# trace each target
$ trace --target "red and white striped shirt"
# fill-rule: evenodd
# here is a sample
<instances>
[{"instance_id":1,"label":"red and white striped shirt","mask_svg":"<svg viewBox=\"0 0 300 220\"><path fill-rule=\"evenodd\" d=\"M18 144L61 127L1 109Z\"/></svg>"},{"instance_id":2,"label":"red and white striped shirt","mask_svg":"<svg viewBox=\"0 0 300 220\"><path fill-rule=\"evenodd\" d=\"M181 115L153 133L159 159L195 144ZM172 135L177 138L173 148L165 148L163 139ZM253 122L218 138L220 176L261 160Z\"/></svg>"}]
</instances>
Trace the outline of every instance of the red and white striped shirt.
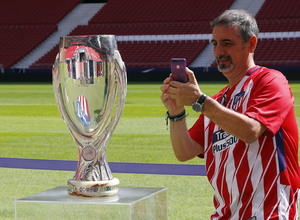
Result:
<instances>
[{"instance_id":1,"label":"red and white striped shirt","mask_svg":"<svg viewBox=\"0 0 300 220\"><path fill-rule=\"evenodd\" d=\"M213 98L228 108L246 115L259 121L267 127L267 131L253 143L248 144L229 134L202 114L194 125L189 131L191 137L204 147L204 155L199 155L205 158L207 176L215 191L214 200L215 211L211 214L211 219L247 219L255 216L257 220L266 219L298 219L300 190L300 176L298 158L298 130L293 106L294 100L287 79L278 71L257 66L248 72L240 82L232 88L226 87Z\"/></svg>"}]
</instances>

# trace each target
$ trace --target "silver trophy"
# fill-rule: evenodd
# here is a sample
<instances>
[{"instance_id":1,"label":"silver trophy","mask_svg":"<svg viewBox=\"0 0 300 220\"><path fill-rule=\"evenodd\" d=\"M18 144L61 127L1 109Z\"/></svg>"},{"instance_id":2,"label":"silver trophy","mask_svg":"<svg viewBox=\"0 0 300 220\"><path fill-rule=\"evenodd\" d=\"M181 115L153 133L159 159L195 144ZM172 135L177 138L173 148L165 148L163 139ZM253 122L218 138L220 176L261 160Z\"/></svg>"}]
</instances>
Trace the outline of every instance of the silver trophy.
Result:
<instances>
[{"instance_id":1,"label":"silver trophy","mask_svg":"<svg viewBox=\"0 0 300 220\"><path fill-rule=\"evenodd\" d=\"M125 66L118 51L115 36L111 35L92 35L90 36L69 36L60 38L59 52L57 56L52 70L54 91L59 111L65 123L68 127L77 144L79 155L79 160L73 179L68 181L69 188L68 192L70 195L93 196L108 196L117 194L119 181L118 179L113 177L106 158L106 146L119 120L123 110L125 102L127 87L127 79Z\"/></svg>"}]
</instances>

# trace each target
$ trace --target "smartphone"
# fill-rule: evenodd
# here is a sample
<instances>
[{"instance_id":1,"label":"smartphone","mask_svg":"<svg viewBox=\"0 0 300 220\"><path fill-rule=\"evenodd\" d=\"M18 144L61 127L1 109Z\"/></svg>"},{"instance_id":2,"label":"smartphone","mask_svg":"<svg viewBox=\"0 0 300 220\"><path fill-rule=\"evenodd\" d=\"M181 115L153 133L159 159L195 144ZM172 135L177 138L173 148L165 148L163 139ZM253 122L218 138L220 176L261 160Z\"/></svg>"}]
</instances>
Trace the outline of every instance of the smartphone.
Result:
<instances>
[{"instance_id":1,"label":"smartphone","mask_svg":"<svg viewBox=\"0 0 300 220\"><path fill-rule=\"evenodd\" d=\"M173 79L173 80L178 81L184 83L188 82L188 77L185 71L186 65L186 59L184 58L172 58L171 61L171 71Z\"/></svg>"}]
</instances>

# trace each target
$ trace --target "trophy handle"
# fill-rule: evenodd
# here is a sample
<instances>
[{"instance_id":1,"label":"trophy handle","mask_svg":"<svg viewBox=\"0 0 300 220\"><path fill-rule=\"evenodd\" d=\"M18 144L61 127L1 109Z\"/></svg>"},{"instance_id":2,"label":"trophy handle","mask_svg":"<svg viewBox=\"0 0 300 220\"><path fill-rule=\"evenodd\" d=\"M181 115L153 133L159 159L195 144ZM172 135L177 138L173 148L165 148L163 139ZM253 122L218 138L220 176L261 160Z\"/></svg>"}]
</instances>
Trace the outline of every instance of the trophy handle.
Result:
<instances>
[{"instance_id":1,"label":"trophy handle","mask_svg":"<svg viewBox=\"0 0 300 220\"><path fill-rule=\"evenodd\" d=\"M116 108L116 112L114 116L115 117L114 120L116 120L112 129L113 131L120 118L124 108L127 90L127 79L126 68L124 63L121 58L121 56L118 50L115 50L114 55L114 62L115 66L114 73L118 83L118 98Z\"/></svg>"},{"instance_id":2,"label":"trophy handle","mask_svg":"<svg viewBox=\"0 0 300 220\"><path fill-rule=\"evenodd\" d=\"M59 91L61 87L60 82L61 82L60 75L59 56L59 52L56 56L55 61L53 65L52 72L53 86L55 98L60 114L63 120L64 120L63 108L62 110L61 105L60 99L61 99Z\"/></svg>"},{"instance_id":3,"label":"trophy handle","mask_svg":"<svg viewBox=\"0 0 300 220\"><path fill-rule=\"evenodd\" d=\"M105 138L101 140L98 139L97 143L95 143L95 146L101 146L101 150L102 154L105 154L106 148L106 146L117 124L118 123L124 108L127 90L127 79L126 68L124 63L118 50L115 50L113 60L114 58L113 67L113 75L116 81L117 85L117 97L118 95L116 106L112 116L109 122L104 130Z\"/></svg>"}]
</instances>

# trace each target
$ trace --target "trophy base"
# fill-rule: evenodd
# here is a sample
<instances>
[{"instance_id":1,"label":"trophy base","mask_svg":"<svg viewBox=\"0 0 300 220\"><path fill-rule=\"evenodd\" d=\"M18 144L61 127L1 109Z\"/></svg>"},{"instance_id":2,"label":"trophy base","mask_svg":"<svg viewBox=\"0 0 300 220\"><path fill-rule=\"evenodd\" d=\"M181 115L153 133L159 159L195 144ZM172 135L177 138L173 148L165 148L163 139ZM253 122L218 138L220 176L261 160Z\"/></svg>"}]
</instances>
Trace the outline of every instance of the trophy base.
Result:
<instances>
[{"instance_id":1,"label":"trophy base","mask_svg":"<svg viewBox=\"0 0 300 220\"><path fill-rule=\"evenodd\" d=\"M112 178L114 179L103 181L81 181L69 180L68 183L69 187L68 191L69 195L79 196L94 197L104 197L116 195L120 189L116 186L119 184L119 180L116 178Z\"/></svg>"},{"instance_id":2,"label":"trophy base","mask_svg":"<svg viewBox=\"0 0 300 220\"><path fill-rule=\"evenodd\" d=\"M59 186L54 188L15 200L15 219L21 220L51 220L56 219L79 220L83 219L92 220L96 219L113 220L168 220L167 193L167 188L139 187L120 187L118 194L110 197L93 197L71 196L67 193L68 186Z\"/></svg>"}]
</instances>

